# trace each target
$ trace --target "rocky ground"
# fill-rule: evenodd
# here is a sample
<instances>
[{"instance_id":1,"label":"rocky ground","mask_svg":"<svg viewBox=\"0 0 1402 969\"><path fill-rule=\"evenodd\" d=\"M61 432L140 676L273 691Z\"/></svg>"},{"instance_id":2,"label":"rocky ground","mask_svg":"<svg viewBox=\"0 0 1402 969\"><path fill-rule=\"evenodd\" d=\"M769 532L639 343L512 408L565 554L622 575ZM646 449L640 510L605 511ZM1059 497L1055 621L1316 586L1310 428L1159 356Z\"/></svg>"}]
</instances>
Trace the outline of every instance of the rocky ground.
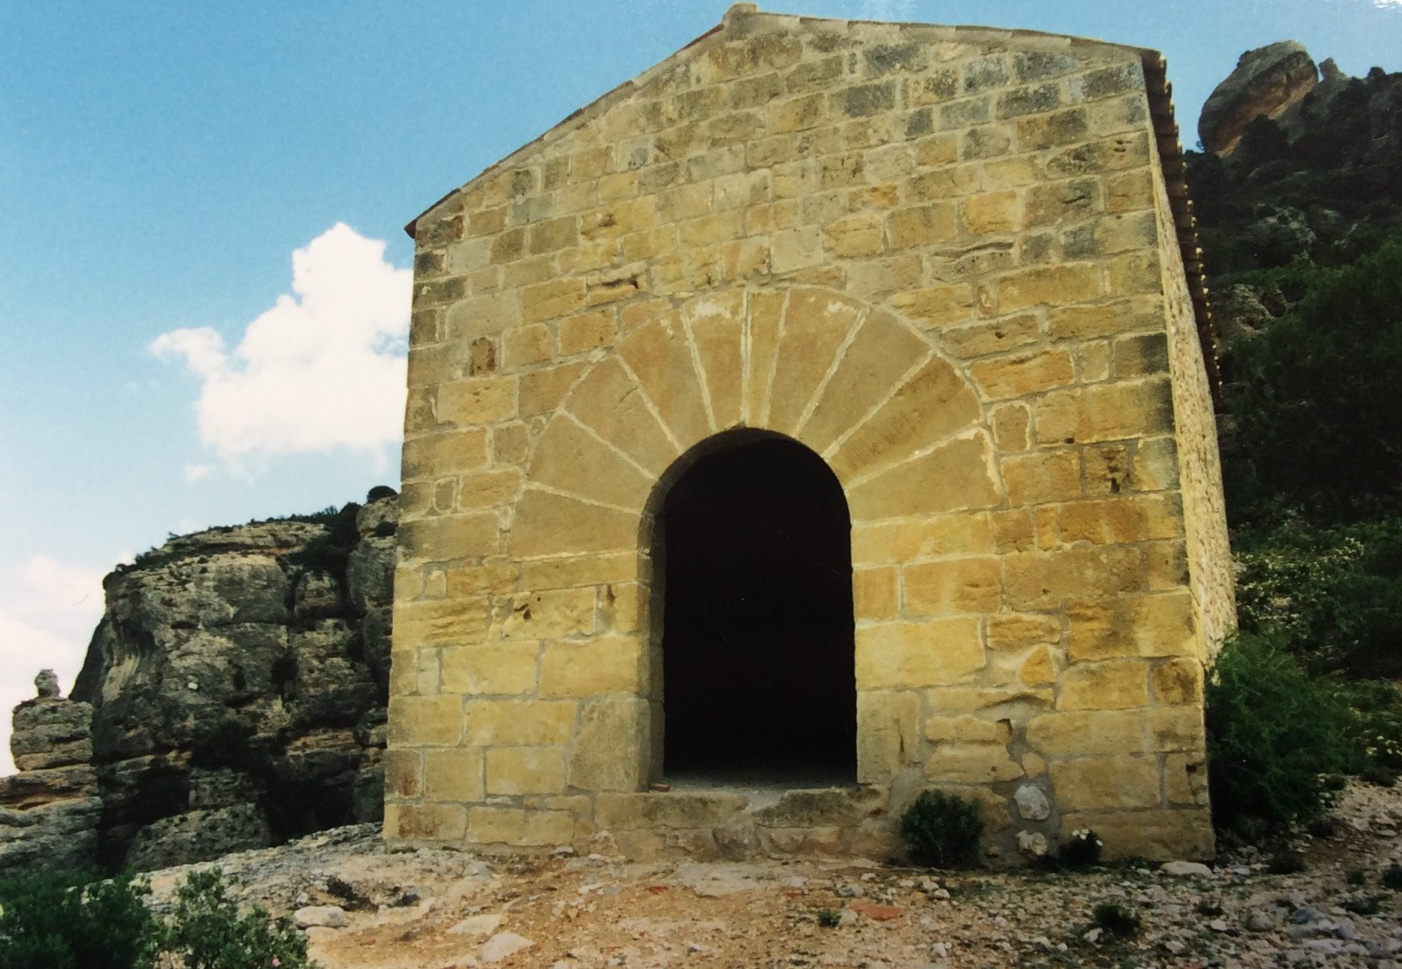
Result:
<instances>
[{"instance_id":1,"label":"rocky ground","mask_svg":"<svg viewBox=\"0 0 1402 969\"><path fill-rule=\"evenodd\" d=\"M1359 785L1347 790L1334 810L1335 832L1303 841L1304 872L1271 874L1269 859L1250 850L1197 873L1173 874L1157 866L1106 867L1073 874L925 871L863 859L768 859L741 863L684 861L632 862L615 854L604 837L590 856L480 857L452 851L387 852L372 825L335 829L284 847L231 855L219 862L242 897L307 922L312 954L325 969L439 969L494 964L510 967L830 966L900 969L911 967L1158 966L1171 967L1402 966L1402 895L1382 885L1382 871L1401 858L1402 790ZM1123 933L1096 924L1095 909L1106 903L1139 917L1139 929ZM154 902L163 906L189 867L152 873Z\"/></svg>"}]
</instances>

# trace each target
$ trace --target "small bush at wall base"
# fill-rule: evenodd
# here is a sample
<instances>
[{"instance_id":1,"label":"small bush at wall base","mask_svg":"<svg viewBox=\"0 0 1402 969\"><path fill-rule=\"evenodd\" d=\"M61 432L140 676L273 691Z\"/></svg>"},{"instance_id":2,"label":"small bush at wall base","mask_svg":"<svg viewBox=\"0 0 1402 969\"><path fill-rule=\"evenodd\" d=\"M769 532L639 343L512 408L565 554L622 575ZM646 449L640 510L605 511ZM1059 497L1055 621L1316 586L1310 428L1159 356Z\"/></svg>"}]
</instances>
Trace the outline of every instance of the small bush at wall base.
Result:
<instances>
[{"instance_id":1,"label":"small bush at wall base","mask_svg":"<svg viewBox=\"0 0 1402 969\"><path fill-rule=\"evenodd\" d=\"M1061 868L1076 869L1084 869L1092 867L1100 862L1103 846L1103 842L1094 830L1088 829L1080 829L1073 832L1067 840L1058 846L1055 858L1056 866Z\"/></svg>"},{"instance_id":2,"label":"small bush at wall base","mask_svg":"<svg viewBox=\"0 0 1402 969\"><path fill-rule=\"evenodd\" d=\"M978 861L982 825L978 803L940 791L928 790L921 793L902 815L900 823L901 834L910 847L912 858L918 863L935 867L970 867Z\"/></svg>"},{"instance_id":3,"label":"small bush at wall base","mask_svg":"<svg viewBox=\"0 0 1402 969\"><path fill-rule=\"evenodd\" d=\"M1217 659L1205 690L1210 790L1217 825L1238 826L1254 818L1273 826L1317 817L1329 801L1325 778L1346 768L1351 747L1347 737L1351 717L1347 706L1333 686L1310 677L1290 653L1266 637L1239 634L1227 642Z\"/></svg>"},{"instance_id":4,"label":"small bush at wall base","mask_svg":"<svg viewBox=\"0 0 1402 969\"><path fill-rule=\"evenodd\" d=\"M143 900L150 890L144 881L136 881L130 873L98 880L91 874L36 871L11 874L0 881L0 965L7 969L150 969L154 960L156 925Z\"/></svg>"},{"instance_id":5,"label":"small bush at wall base","mask_svg":"<svg viewBox=\"0 0 1402 969\"><path fill-rule=\"evenodd\" d=\"M1105 902L1096 905L1093 911L1093 921L1095 925L1111 935L1121 938L1129 938L1138 932L1141 922L1137 911L1125 905L1113 902Z\"/></svg>"},{"instance_id":6,"label":"small bush at wall base","mask_svg":"<svg viewBox=\"0 0 1402 969\"><path fill-rule=\"evenodd\" d=\"M168 963L187 969L266 969L271 965L282 969L314 969L307 956L305 938L288 920L273 918L258 905L242 912L228 891L218 868L192 872L176 890L174 910L161 935L162 953L179 957L179 962Z\"/></svg>"}]
</instances>

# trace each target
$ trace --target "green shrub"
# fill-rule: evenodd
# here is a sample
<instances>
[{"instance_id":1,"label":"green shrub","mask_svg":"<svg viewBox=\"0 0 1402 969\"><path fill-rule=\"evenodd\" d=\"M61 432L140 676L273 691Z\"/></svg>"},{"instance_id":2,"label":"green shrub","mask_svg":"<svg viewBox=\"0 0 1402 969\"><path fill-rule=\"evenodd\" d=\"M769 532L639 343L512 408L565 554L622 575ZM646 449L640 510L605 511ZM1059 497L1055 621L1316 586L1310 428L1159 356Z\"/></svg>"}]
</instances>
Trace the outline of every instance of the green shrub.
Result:
<instances>
[{"instance_id":1,"label":"green shrub","mask_svg":"<svg viewBox=\"0 0 1402 969\"><path fill-rule=\"evenodd\" d=\"M148 969L154 962L155 923L143 900L150 890L144 881L137 881L129 872L103 881L90 874L25 871L0 878L0 965L8 969Z\"/></svg>"},{"instance_id":2,"label":"green shrub","mask_svg":"<svg viewBox=\"0 0 1402 969\"><path fill-rule=\"evenodd\" d=\"M926 790L905 810L900 821L901 834L909 845L913 859L919 863L935 867L970 867L978 861L982 824L977 802L935 790Z\"/></svg>"},{"instance_id":3,"label":"green shrub","mask_svg":"<svg viewBox=\"0 0 1402 969\"><path fill-rule=\"evenodd\" d=\"M1349 758L1348 726L1351 714L1339 694L1326 683L1310 678L1290 653L1267 638L1241 633L1228 641L1217 658L1206 688L1206 712L1209 783L1216 823L1230 827L1240 819L1254 817L1275 824L1314 818L1327 803L1325 776L1345 769Z\"/></svg>"},{"instance_id":4,"label":"green shrub","mask_svg":"<svg viewBox=\"0 0 1402 969\"><path fill-rule=\"evenodd\" d=\"M271 965L286 969L308 969L313 966L306 955L306 939L287 919L273 919L262 907L255 906L243 912L230 896L219 869L192 872L176 890L173 911L161 934L162 951L180 957L182 969L266 969Z\"/></svg>"},{"instance_id":5,"label":"green shrub","mask_svg":"<svg viewBox=\"0 0 1402 969\"><path fill-rule=\"evenodd\" d=\"M819 925L824 928L835 928L839 926L841 921L841 912L837 910L826 908L817 909L816 918Z\"/></svg>"},{"instance_id":6,"label":"green shrub","mask_svg":"<svg viewBox=\"0 0 1402 969\"><path fill-rule=\"evenodd\" d=\"M1080 829L1073 832L1067 840L1058 846L1055 858L1057 867L1076 869L1086 869L1092 867L1100 862L1103 846L1103 842L1095 831L1088 829Z\"/></svg>"},{"instance_id":7,"label":"green shrub","mask_svg":"<svg viewBox=\"0 0 1402 969\"><path fill-rule=\"evenodd\" d=\"M1096 905L1093 911L1093 921L1095 925L1111 935L1121 938L1127 938L1136 934L1142 923L1136 910L1115 902L1104 902Z\"/></svg>"},{"instance_id":8,"label":"green shrub","mask_svg":"<svg viewBox=\"0 0 1402 969\"><path fill-rule=\"evenodd\" d=\"M1295 874L1305 871L1307 866L1305 857L1301 852L1289 849L1283 849L1274 853L1270 858L1267 865L1267 871L1272 874Z\"/></svg>"},{"instance_id":9,"label":"green shrub","mask_svg":"<svg viewBox=\"0 0 1402 969\"><path fill-rule=\"evenodd\" d=\"M1402 516L1390 515L1371 521L1317 529L1297 517L1290 517L1273 528L1235 533L1238 613L1241 630L1270 637L1290 649L1311 672L1359 676L1393 676L1402 674Z\"/></svg>"},{"instance_id":10,"label":"green shrub","mask_svg":"<svg viewBox=\"0 0 1402 969\"><path fill-rule=\"evenodd\" d=\"M1228 409L1234 430L1231 447L1224 450L1224 480L1235 521L1255 518L1265 507L1284 501L1322 522L1352 522L1402 507L1402 421L1396 420L1394 377L1402 368L1402 236L1396 232L1382 246L1350 265L1318 276L1308 294L1259 335L1233 349Z\"/></svg>"}]
</instances>

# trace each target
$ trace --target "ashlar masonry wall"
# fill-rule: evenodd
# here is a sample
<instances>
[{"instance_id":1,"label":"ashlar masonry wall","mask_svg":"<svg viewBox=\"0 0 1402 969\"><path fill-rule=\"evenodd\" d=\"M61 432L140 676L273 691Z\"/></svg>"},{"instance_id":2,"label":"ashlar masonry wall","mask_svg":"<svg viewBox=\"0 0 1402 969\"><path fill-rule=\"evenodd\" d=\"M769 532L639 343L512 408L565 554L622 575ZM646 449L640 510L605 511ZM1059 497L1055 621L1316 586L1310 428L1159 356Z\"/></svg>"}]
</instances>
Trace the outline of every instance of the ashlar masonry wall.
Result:
<instances>
[{"instance_id":1,"label":"ashlar masonry wall","mask_svg":"<svg viewBox=\"0 0 1402 969\"><path fill-rule=\"evenodd\" d=\"M902 808L926 786L979 798L992 844L1034 852L1086 826L1099 831L1111 856L1208 856L1213 846L1204 775L1203 666L1234 617L1213 423L1198 334L1159 145L1164 116L1146 88L1144 50L1026 32L823 20L764 14L739 4L712 33L591 105L439 202L412 225L417 244L389 730L385 837L399 843L537 846L588 842L606 830L625 851L885 850ZM857 785L752 809L741 794L651 790L664 777L663 586L653 560L657 512L686 464L737 427L766 430L804 444L834 471L850 507L854 597Z\"/></svg>"}]
</instances>

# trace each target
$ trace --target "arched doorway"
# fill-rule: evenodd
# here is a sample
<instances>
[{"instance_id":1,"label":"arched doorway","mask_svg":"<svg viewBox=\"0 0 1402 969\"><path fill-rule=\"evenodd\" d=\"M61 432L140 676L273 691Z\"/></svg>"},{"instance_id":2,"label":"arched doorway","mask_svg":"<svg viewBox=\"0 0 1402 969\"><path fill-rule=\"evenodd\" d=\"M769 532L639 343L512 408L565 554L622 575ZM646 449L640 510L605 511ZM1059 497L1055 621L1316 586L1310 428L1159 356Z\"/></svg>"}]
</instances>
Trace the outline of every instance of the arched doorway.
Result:
<instances>
[{"instance_id":1,"label":"arched doorway","mask_svg":"<svg viewBox=\"0 0 1402 969\"><path fill-rule=\"evenodd\" d=\"M706 441L700 458L678 462L686 468L666 492L655 535L654 563L663 583L662 655L664 700L663 771L669 780L687 777L807 786L855 782L856 709L849 509L840 483L820 457L792 439L764 432L738 431Z\"/></svg>"}]
</instances>

